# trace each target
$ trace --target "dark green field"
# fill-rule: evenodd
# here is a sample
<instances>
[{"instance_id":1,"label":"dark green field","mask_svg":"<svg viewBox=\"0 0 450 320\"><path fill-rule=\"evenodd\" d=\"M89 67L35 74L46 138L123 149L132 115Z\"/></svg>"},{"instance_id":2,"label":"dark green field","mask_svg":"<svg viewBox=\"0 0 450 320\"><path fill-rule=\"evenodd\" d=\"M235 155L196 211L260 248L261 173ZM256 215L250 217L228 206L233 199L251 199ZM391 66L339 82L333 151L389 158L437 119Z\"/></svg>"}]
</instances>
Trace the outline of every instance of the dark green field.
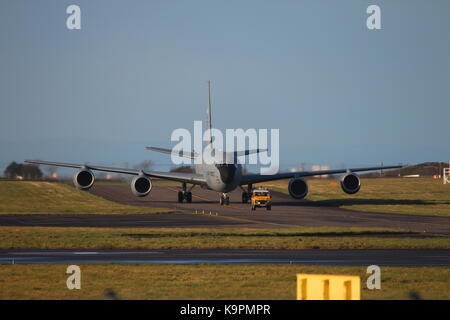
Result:
<instances>
[{"instance_id":1,"label":"dark green field","mask_svg":"<svg viewBox=\"0 0 450 320\"><path fill-rule=\"evenodd\" d=\"M82 290L70 290L66 288L66 265L0 265L0 299L103 299L105 289L113 289L122 299L295 299L296 273L311 273L359 275L362 280L362 299L407 299L414 295L426 299L450 299L450 268L416 268L382 267L382 290L369 290L365 288L366 267L348 267L281 265L154 265L82 264ZM450 238L444 235L440 236L386 229L364 228L327 228L259 229L186 229L78 228L13 227L0 227L0 249L20 248L63 249L201 248L316 249L409 248L450 248ZM361 194L350 196L343 194L334 180L310 180L310 199L322 205L333 205L356 210L437 215L446 216L450 211L450 190L432 179L365 179ZM35 213L55 214L112 213L118 214L137 213L147 214L164 213L171 210L127 206L108 201L62 183L1 181L0 186L0 214ZM273 187L285 192L285 186L278 181Z\"/></svg>"},{"instance_id":2,"label":"dark green field","mask_svg":"<svg viewBox=\"0 0 450 320\"><path fill-rule=\"evenodd\" d=\"M450 248L450 237L404 232L396 230L392 230L369 228L332 228L328 227L312 228L272 229L156 229L144 228L140 229L124 228L72 228L50 227L0 227L0 249L18 249L22 248L47 249L163 249L218 249L349 249L418 248Z\"/></svg>"},{"instance_id":3,"label":"dark green field","mask_svg":"<svg viewBox=\"0 0 450 320\"><path fill-rule=\"evenodd\" d=\"M166 213L174 210L162 208L138 207L128 206L106 200L63 183L45 182L15 181L0 181L0 214L84 214L88 213L103 214L139 214Z\"/></svg>"},{"instance_id":4,"label":"dark green field","mask_svg":"<svg viewBox=\"0 0 450 320\"><path fill-rule=\"evenodd\" d=\"M450 269L383 267L381 269L381 290L367 290L365 283L368 277L366 267L336 267L285 265L153 265L81 264L81 290L68 290L66 286L66 265L0 265L0 299L103 299L105 289L113 289L121 299L197 299L201 300L220 299L296 299L296 273L358 275L361 279L361 299L409 299L412 291L424 299L450 299Z\"/></svg>"},{"instance_id":5,"label":"dark green field","mask_svg":"<svg viewBox=\"0 0 450 320\"><path fill-rule=\"evenodd\" d=\"M335 206L351 210L387 213L426 215L445 216L450 216L450 184L444 185L441 179L421 178L361 178L362 185L360 190L357 194L349 195L342 191L338 181L334 179L308 179L309 193L305 199L312 200L316 205L325 206ZM263 184L275 190L287 193L288 181L282 180Z\"/></svg>"}]
</instances>

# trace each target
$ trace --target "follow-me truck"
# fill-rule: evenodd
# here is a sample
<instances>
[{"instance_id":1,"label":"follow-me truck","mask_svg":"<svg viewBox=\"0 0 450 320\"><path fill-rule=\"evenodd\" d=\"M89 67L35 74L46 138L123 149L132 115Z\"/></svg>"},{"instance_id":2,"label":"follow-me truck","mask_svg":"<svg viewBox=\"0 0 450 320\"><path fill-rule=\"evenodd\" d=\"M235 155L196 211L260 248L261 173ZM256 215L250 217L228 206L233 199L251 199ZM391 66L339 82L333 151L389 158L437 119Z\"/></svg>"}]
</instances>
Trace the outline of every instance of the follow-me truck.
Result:
<instances>
[{"instance_id":1,"label":"follow-me truck","mask_svg":"<svg viewBox=\"0 0 450 320\"><path fill-rule=\"evenodd\" d=\"M270 191L266 189L255 189L252 191L251 202L251 209L256 211L256 207L266 207L267 210L271 210L272 202Z\"/></svg>"}]
</instances>

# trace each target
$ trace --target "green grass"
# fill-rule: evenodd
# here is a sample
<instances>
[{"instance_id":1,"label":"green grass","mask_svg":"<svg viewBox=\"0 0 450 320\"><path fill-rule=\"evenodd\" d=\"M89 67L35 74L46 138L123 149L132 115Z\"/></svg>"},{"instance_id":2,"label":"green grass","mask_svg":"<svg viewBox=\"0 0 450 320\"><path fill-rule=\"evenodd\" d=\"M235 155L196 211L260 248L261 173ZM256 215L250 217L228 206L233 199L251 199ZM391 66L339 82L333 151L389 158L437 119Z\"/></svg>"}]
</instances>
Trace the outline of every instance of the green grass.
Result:
<instances>
[{"instance_id":1,"label":"green grass","mask_svg":"<svg viewBox=\"0 0 450 320\"><path fill-rule=\"evenodd\" d=\"M327 227L317 228L273 229L173 229L91 228L34 227L0 227L0 249L18 249L22 248L47 249L168 249L172 248L187 249L215 248L220 249L339 249L412 248L450 248L450 237L434 237L426 234L420 235L398 231L381 229L355 228L331 228Z\"/></svg>"},{"instance_id":2,"label":"green grass","mask_svg":"<svg viewBox=\"0 0 450 320\"><path fill-rule=\"evenodd\" d=\"M313 201L312 205L329 206L334 206L352 210L363 211L389 213L445 216L450 216L450 185L444 185L440 179L422 178L361 178L362 185L361 190L357 194L349 195L343 192L337 180L329 179L308 179L309 193L306 199ZM287 193L287 188L288 182L285 180L264 183L265 186L269 186L274 190Z\"/></svg>"},{"instance_id":3,"label":"green grass","mask_svg":"<svg viewBox=\"0 0 450 320\"><path fill-rule=\"evenodd\" d=\"M361 277L361 298L366 300L371 299L408 299L411 291L417 292L423 299L450 299L450 268L425 268L381 267L381 290L368 290L365 285L367 277L366 267L338 267L287 265L153 265L81 264L81 290L68 290L66 286L67 275L66 271L67 265L0 265L0 299L103 299L105 289L112 289L123 299L289 299L296 299L296 273L357 275Z\"/></svg>"},{"instance_id":4,"label":"green grass","mask_svg":"<svg viewBox=\"0 0 450 320\"><path fill-rule=\"evenodd\" d=\"M102 214L133 214L166 213L174 210L160 208L138 207L124 205L109 201L63 183L17 181L0 181L0 214L85 214L89 213Z\"/></svg>"}]
</instances>

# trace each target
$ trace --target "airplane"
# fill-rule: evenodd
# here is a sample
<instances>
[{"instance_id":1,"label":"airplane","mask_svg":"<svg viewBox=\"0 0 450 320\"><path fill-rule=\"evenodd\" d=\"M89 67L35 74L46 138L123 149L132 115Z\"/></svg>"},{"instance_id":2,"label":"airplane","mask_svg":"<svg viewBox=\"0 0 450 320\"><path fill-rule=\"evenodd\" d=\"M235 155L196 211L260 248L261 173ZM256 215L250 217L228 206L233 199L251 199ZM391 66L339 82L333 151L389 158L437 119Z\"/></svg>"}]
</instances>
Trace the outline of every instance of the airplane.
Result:
<instances>
[{"instance_id":1,"label":"airplane","mask_svg":"<svg viewBox=\"0 0 450 320\"><path fill-rule=\"evenodd\" d=\"M338 169L314 171L302 171L271 174L244 174L237 157L267 151L267 149L260 149L226 152L214 148L211 134L206 148L213 148L202 154L191 152L178 151L156 147L146 147L146 149L167 154L194 159L198 157L212 157L202 163L195 164L195 173L164 172L145 170L138 170L100 166L88 164L76 164L36 160L25 160L25 162L40 165L46 165L75 168L80 169L74 175L73 180L75 187L86 191L94 185L95 177L92 171L101 171L132 175L136 176L131 180L131 190L136 197L145 197L152 191L152 178L171 180L181 183L181 189L178 193L178 202L192 203L192 190L196 185L220 193L220 205L229 205L230 201L228 193L239 187L242 191L242 203L248 203L254 184L258 183L290 178L288 185L288 192L293 199L303 199L308 193L308 183L302 178L311 176L328 175L339 175L340 186L346 194L355 194L360 190L361 184L360 178L355 172L402 168L401 165ZM208 81L208 94L207 123L208 129L212 129L211 116L211 94L210 81Z\"/></svg>"}]
</instances>

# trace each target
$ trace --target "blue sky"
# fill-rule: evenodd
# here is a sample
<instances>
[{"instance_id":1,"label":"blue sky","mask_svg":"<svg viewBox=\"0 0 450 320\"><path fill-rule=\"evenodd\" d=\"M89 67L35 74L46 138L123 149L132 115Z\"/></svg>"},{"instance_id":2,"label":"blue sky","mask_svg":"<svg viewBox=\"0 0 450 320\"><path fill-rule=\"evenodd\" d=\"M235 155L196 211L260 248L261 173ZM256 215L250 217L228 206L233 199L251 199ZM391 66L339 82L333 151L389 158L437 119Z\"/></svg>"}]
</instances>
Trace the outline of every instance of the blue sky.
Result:
<instances>
[{"instance_id":1,"label":"blue sky","mask_svg":"<svg viewBox=\"0 0 450 320\"><path fill-rule=\"evenodd\" d=\"M362 165L450 160L450 3L446 0L371 1L357 0L329 1L216 1L212 0L172 1L16 1L1 0L0 8L0 169L13 160L21 161L27 158L72 162L86 162L105 164L135 163L151 158L161 170L170 166L170 157L145 151L147 145L171 147L170 134L176 128L192 129L194 120L204 120L207 100L206 80L213 80L213 125L219 128L279 128L281 143L280 163L286 168L304 163ZM381 6L382 30L369 31L366 27L366 9L371 3ZM72 4L80 5L82 14L82 29L74 31L66 28L66 7Z\"/></svg>"}]
</instances>

